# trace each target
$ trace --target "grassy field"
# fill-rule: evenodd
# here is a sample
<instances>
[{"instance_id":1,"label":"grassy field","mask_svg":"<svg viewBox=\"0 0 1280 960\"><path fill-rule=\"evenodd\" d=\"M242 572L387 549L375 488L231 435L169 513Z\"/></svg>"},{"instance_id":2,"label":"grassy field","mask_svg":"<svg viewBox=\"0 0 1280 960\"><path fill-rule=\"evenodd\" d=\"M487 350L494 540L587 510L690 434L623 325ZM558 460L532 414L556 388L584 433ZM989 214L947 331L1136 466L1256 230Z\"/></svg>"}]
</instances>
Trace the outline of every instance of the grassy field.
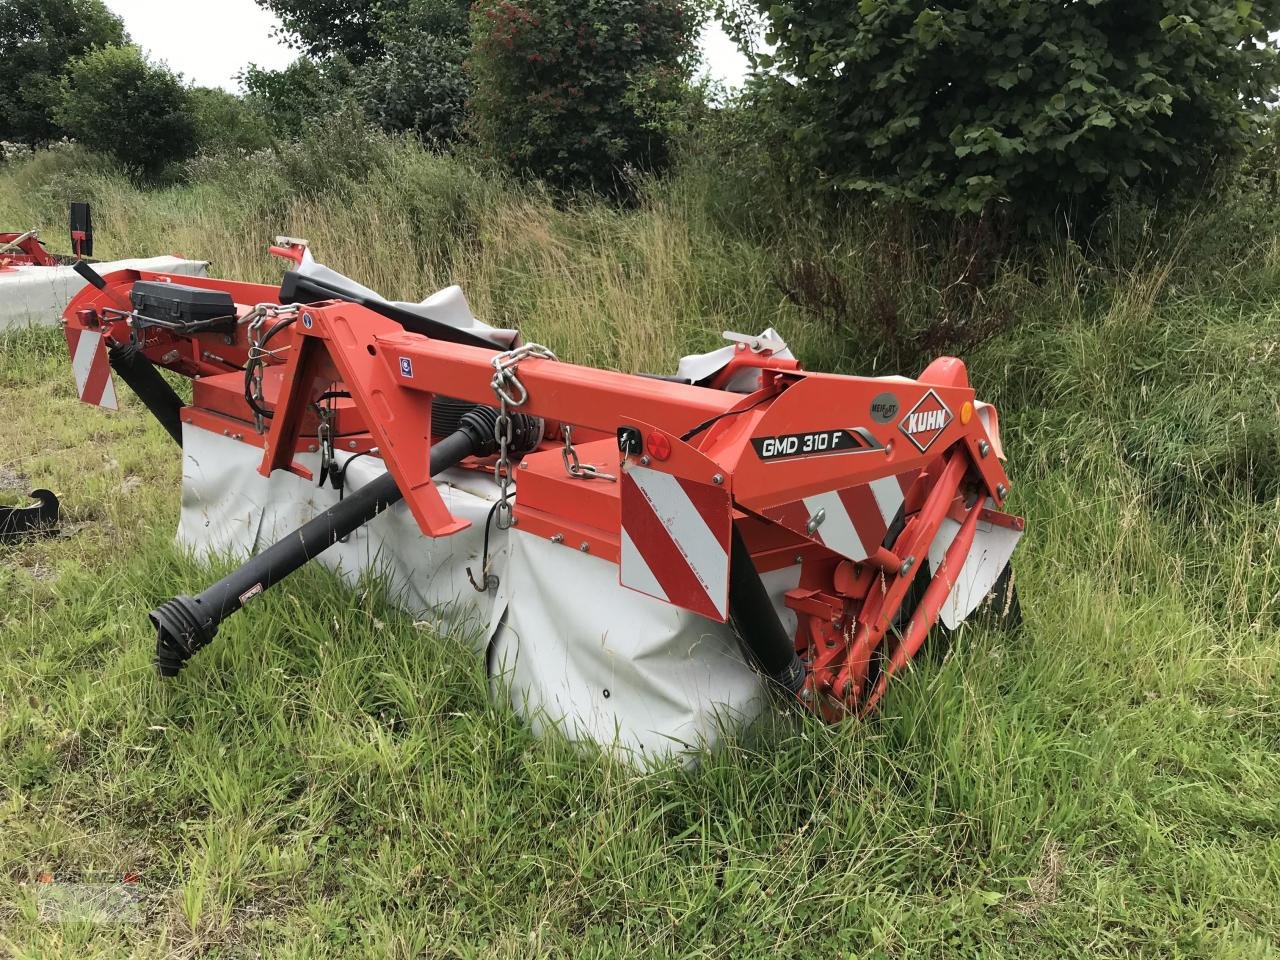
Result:
<instances>
[{"instance_id":1,"label":"grassy field","mask_svg":"<svg viewBox=\"0 0 1280 960\"><path fill-rule=\"evenodd\" d=\"M146 611L176 592L195 592L213 576L173 550L180 464L169 440L134 402L116 417L77 405L56 330L0 339L0 491L47 485L66 497L63 536L0 553L0 956L31 958L202 957L1278 957L1280 940L1280 217L1273 198L1245 196L1167 227L1123 217L1088 256L1071 244L989 266L979 288L966 279L980 247L928 245L902 226L867 214L820 222L804 210L772 214L730 197L698 169L654 187L628 212L585 203L567 209L456 164L390 145L369 162L319 164L304 152L236 168L211 163L192 183L141 194L96 160L68 150L0 169L0 223L60 235L66 198L93 200L102 256L178 251L211 259L218 275L271 280L280 269L261 253L276 231L309 236L322 260L391 295L416 297L456 279L488 321L519 326L569 357L627 370L665 370L681 353L715 344L721 329L777 326L813 369L914 374L938 334L976 342L987 328L1004 332L964 352L980 394L1000 405L1015 504L1029 525L1016 563L1027 623L1020 635L962 630L941 662L923 662L895 685L877 719L828 728L785 708L691 770L635 770L555 741L536 741L506 706L489 702L481 663L391 607L375 582L353 591L310 569L227 626L176 683L156 680ZM144 894L140 924L42 923L33 891L42 870L62 881L135 871Z\"/></svg>"}]
</instances>

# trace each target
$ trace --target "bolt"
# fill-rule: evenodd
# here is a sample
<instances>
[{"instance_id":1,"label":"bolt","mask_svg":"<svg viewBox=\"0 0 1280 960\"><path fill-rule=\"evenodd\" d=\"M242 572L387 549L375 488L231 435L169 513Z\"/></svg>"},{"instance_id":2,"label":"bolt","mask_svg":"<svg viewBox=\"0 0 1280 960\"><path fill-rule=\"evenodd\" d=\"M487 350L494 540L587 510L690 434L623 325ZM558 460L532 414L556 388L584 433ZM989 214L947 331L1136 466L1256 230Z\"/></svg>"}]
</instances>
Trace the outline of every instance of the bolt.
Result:
<instances>
[{"instance_id":1,"label":"bolt","mask_svg":"<svg viewBox=\"0 0 1280 960\"><path fill-rule=\"evenodd\" d=\"M522 460L519 465L519 469L524 470L528 469L528 460Z\"/></svg>"},{"instance_id":2,"label":"bolt","mask_svg":"<svg viewBox=\"0 0 1280 960\"><path fill-rule=\"evenodd\" d=\"M647 455L642 455L640 458L640 462L642 466L648 466L651 462L651 458Z\"/></svg>"},{"instance_id":3,"label":"bolt","mask_svg":"<svg viewBox=\"0 0 1280 960\"><path fill-rule=\"evenodd\" d=\"M239 441L243 440L243 434L239 433L236 433L233 438L234 440Z\"/></svg>"},{"instance_id":4,"label":"bolt","mask_svg":"<svg viewBox=\"0 0 1280 960\"><path fill-rule=\"evenodd\" d=\"M981 457L986 458L990 452L990 444L985 440L980 440L978 446Z\"/></svg>"},{"instance_id":5,"label":"bolt","mask_svg":"<svg viewBox=\"0 0 1280 960\"><path fill-rule=\"evenodd\" d=\"M908 556L903 562L900 568L900 575L905 576L912 570L916 562L916 558L913 556Z\"/></svg>"},{"instance_id":6,"label":"bolt","mask_svg":"<svg viewBox=\"0 0 1280 960\"><path fill-rule=\"evenodd\" d=\"M354 450L357 448L357 443L355 440L351 440L348 444L349 449Z\"/></svg>"},{"instance_id":7,"label":"bolt","mask_svg":"<svg viewBox=\"0 0 1280 960\"><path fill-rule=\"evenodd\" d=\"M825 520L826 513L824 508L821 508L809 517L806 528L808 534L813 535Z\"/></svg>"},{"instance_id":8,"label":"bolt","mask_svg":"<svg viewBox=\"0 0 1280 960\"><path fill-rule=\"evenodd\" d=\"M318 448L315 444L311 444L307 446L309 452L316 452Z\"/></svg>"},{"instance_id":9,"label":"bolt","mask_svg":"<svg viewBox=\"0 0 1280 960\"><path fill-rule=\"evenodd\" d=\"M230 432L228 428L223 430L223 435L226 436L230 436Z\"/></svg>"},{"instance_id":10,"label":"bolt","mask_svg":"<svg viewBox=\"0 0 1280 960\"><path fill-rule=\"evenodd\" d=\"M803 561L803 554L796 554L794 560L794 564L801 564Z\"/></svg>"},{"instance_id":11,"label":"bolt","mask_svg":"<svg viewBox=\"0 0 1280 960\"><path fill-rule=\"evenodd\" d=\"M590 553L590 544L585 541L581 543L579 548L581 552L586 553Z\"/></svg>"},{"instance_id":12,"label":"bolt","mask_svg":"<svg viewBox=\"0 0 1280 960\"><path fill-rule=\"evenodd\" d=\"M724 481L724 476L718 473L712 476L712 480L713 484L718 485L722 485Z\"/></svg>"},{"instance_id":13,"label":"bolt","mask_svg":"<svg viewBox=\"0 0 1280 960\"><path fill-rule=\"evenodd\" d=\"M996 492L999 499L1003 500L1007 497L1008 489L1005 484L1002 483L997 485Z\"/></svg>"},{"instance_id":14,"label":"bolt","mask_svg":"<svg viewBox=\"0 0 1280 960\"><path fill-rule=\"evenodd\" d=\"M556 533L550 538L552 543L561 544L564 540L564 535L561 533Z\"/></svg>"}]
</instances>

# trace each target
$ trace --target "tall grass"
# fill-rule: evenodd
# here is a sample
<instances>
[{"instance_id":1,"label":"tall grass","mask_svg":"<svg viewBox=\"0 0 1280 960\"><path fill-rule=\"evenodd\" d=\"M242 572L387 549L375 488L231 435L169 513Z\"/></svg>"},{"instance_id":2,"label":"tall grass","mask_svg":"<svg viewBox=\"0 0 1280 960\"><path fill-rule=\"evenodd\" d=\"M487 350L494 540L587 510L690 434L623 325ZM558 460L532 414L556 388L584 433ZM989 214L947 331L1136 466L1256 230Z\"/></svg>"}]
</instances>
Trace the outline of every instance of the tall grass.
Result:
<instances>
[{"instance_id":1,"label":"tall grass","mask_svg":"<svg viewBox=\"0 0 1280 960\"><path fill-rule=\"evenodd\" d=\"M677 177L647 185L636 208L560 202L453 160L379 140L246 158L202 161L188 183L141 193L98 160L75 151L47 152L0 170L0 222L61 234L66 199L91 199L103 257L174 251L213 260L215 274L271 282L281 270L263 251L276 232L307 236L320 259L390 296L415 299L457 281L486 321L516 326L570 358L625 370L668 371L681 353L716 345L721 329L778 328L811 369L914 374L933 351L961 348L980 395L999 404L1015 499L1029 526L1016 566L1028 624L1018 636L966 629L941 662L923 662L895 686L879 719L830 728L782 711L690 772L635 770L532 737L504 705L490 703L480 664L388 606L378 583L353 592L310 570L231 623L176 686L151 677L145 610L174 592L197 590L211 575L170 550L179 466L166 438L133 405L116 419L79 408L71 394L56 332L0 341L0 476L65 492L70 535L0 553L0 920L0 949L22 957L191 956L1118 956L1273 957L1280 938L1280 542L1280 230L1275 200L1251 193L1171 222L1125 210L1083 244L1061 239L1033 251L1002 251L975 232L934 233L883 212L764 208L711 159L690 157ZM41 923L30 879L42 869L71 879L96 870L141 869L147 891L145 923L126 929Z\"/></svg>"}]
</instances>

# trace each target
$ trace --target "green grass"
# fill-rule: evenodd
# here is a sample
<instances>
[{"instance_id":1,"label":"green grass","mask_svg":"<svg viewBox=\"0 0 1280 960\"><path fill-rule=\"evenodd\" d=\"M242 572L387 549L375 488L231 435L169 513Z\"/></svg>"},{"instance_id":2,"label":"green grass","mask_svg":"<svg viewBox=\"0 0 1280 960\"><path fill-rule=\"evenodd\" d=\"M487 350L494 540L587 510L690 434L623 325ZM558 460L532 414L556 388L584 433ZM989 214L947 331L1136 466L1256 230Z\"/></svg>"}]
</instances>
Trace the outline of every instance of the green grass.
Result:
<instances>
[{"instance_id":1,"label":"green grass","mask_svg":"<svg viewBox=\"0 0 1280 960\"><path fill-rule=\"evenodd\" d=\"M63 537L0 550L0 957L197 957L1275 957L1280 954L1280 506L1280 252L1273 210L1240 206L1191 222L1181 239L1086 258L1074 249L997 269L982 302L1017 324L966 357L982 395L999 403L1017 507L1029 520L1016 567L1028 623L1018 636L969 628L893 686L877 719L827 727L784 707L691 770L632 770L600 754L534 738L507 706L490 702L481 664L461 645L396 611L375 581L353 590L308 569L228 624L176 683L155 678L147 610L216 576L173 550L179 468L176 449L134 402L114 416L76 404L57 332L21 333L0 342L0 488L46 485L66 496ZM91 193L104 256L174 249L211 258L222 275L268 280L278 268L257 254L275 230L311 236L322 259L393 295L415 295L457 277L487 320L520 325L570 357L627 369L664 369L687 348L713 344L721 327L779 326L812 368L867 372L906 362L904 345L852 337L820 309L782 296L777 279L798 261L822 267L854 316L872 312L889 288L906 337L946 298L928 251L894 261L868 219L829 229L795 218L765 229L720 208L696 172L655 188L640 208L622 213L588 203L566 210L445 161L391 149L383 167L362 171L310 198L266 167L143 195L74 152L0 170L0 222L39 223L54 237L66 193ZM144 917L140 925L57 925L37 919L33 888L41 870L64 880L129 870L142 874ZM407 222L433 226L405 252Z\"/></svg>"}]
</instances>

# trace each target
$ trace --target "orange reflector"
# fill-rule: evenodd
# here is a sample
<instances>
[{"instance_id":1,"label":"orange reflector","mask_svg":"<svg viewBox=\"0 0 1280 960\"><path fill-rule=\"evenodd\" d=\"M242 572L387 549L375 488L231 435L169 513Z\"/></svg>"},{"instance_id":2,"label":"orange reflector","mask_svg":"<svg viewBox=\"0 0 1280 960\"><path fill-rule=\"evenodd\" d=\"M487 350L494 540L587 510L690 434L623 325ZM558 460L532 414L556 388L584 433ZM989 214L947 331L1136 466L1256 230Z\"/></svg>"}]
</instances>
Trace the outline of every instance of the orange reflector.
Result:
<instances>
[{"instance_id":1,"label":"orange reflector","mask_svg":"<svg viewBox=\"0 0 1280 960\"><path fill-rule=\"evenodd\" d=\"M652 431L647 435L645 443L646 450L652 458L662 461L668 459L672 452L671 440L664 434L657 431Z\"/></svg>"},{"instance_id":2,"label":"orange reflector","mask_svg":"<svg viewBox=\"0 0 1280 960\"><path fill-rule=\"evenodd\" d=\"M961 408L960 419L962 425L966 425L971 421L974 411L973 405L969 402L965 402Z\"/></svg>"}]
</instances>

